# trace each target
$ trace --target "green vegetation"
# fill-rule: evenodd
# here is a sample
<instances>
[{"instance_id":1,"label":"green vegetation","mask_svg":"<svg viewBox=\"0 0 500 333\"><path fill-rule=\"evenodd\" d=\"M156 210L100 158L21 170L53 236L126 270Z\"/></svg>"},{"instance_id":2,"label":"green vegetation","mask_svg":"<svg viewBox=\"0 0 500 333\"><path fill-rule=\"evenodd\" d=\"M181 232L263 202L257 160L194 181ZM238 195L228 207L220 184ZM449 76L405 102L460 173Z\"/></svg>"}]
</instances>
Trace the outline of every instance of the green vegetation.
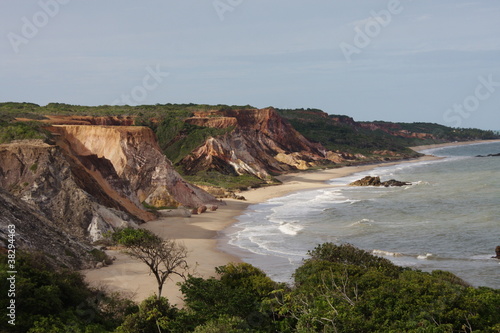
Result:
<instances>
[{"instance_id":1,"label":"green vegetation","mask_svg":"<svg viewBox=\"0 0 500 333\"><path fill-rule=\"evenodd\" d=\"M68 115L91 116L137 116L145 122L149 122L153 118L161 118L167 114L174 115L181 117L187 117L196 111L205 111L220 110L226 108L236 108L241 109L254 107L249 105L243 106L230 106L222 104L214 105L187 103L189 104L173 104L169 103L165 104L145 105L132 106L126 105L118 105L84 106L61 103L50 103L45 106L41 106L33 103L25 103L8 102L4 103L0 103L0 114L9 115L12 117L24 117L32 119L43 119L42 115Z\"/></svg>"},{"instance_id":2,"label":"green vegetation","mask_svg":"<svg viewBox=\"0 0 500 333\"><path fill-rule=\"evenodd\" d=\"M183 178L188 181L200 185L219 187L230 190L246 190L249 188L256 188L272 184L280 184L276 179L265 181L253 175L246 174L240 175L227 175L213 171L203 171L198 173L195 175L183 175Z\"/></svg>"},{"instance_id":3,"label":"green vegetation","mask_svg":"<svg viewBox=\"0 0 500 333\"><path fill-rule=\"evenodd\" d=\"M350 117L338 115L328 115L319 109L277 109L280 115L285 118L302 134L311 141L319 142L332 151L340 151L352 153L360 153L370 156L375 150L390 150L414 157L416 153L407 148L411 146L458 141L492 139L500 138L492 131L487 131L476 129L456 129L437 124L427 123L396 123L377 121L368 123L364 122L356 122ZM421 138L413 136L410 133L428 134Z\"/></svg>"},{"instance_id":4,"label":"green vegetation","mask_svg":"<svg viewBox=\"0 0 500 333\"><path fill-rule=\"evenodd\" d=\"M0 277L2 281L2 296L0 302L2 317L0 328L0 332L24 332L37 333L62 332L93 333L110 332L123 322L125 316L136 311L136 306L129 300L119 295L88 287L83 277L80 273L54 267L49 265L42 254L26 254L16 250L15 301L16 312L15 326L8 323L7 310L10 300L7 290L8 286L5 282L8 276L7 255L1 254Z\"/></svg>"},{"instance_id":5,"label":"green vegetation","mask_svg":"<svg viewBox=\"0 0 500 333\"><path fill-rule=\"evenodd\" d=\"M223 129L203 127L189 124L183 121L183 119L175 116L168 116L157 124L151 124L152 129L154 130L157 136L160 146L167 157L175 164L179 162L196 148L204 143L207 138L221 135L230 132L234 129L230 128Z\"/></svg>"},{"instance_id":6,"label":"green vegetation","mask_svg":"<svg viewBox=\"0 0 500 333\"><path fill-rule=\"evenodd\" d=\"M47 132L42 129L40 124L36 122L11 122L0 120L0 143L8 143L15 140L40 139L44 140L49 136Z\"/></svg>"},{"instance_id":7,"label":"green vegetation","mask_svg":"<svg viewBox=\"0 0 500 333\"><path fill-rule=\"evenodd\" d=\"M429 273L396 266L389 261L348 245L326 243L316 247L294 274L294 286L274 282L260 270L246 263L230 264L216 268L217 277L205 278L191 276L180 286L186 305L181 309L174 307L163 297L151 296L137 306L119 295L88 288L80 274L46 266L42 257L35 254L28 256L24 254L18 256L16 283L16 326L9 326L5 320L0 323L0 330L11 332L29 332L33 333L64 332L98 333L111 332L121 333L192 332L412 332L500 332L500 290L482 287L474 288L451 273L440 271ZM138 238L126 231L121 238L126 243L135 244ZM8 298L1 298L0 305L5 316ZM0 276L5 282L7 266L2 264Z\"/></svg>"}]
</instances>

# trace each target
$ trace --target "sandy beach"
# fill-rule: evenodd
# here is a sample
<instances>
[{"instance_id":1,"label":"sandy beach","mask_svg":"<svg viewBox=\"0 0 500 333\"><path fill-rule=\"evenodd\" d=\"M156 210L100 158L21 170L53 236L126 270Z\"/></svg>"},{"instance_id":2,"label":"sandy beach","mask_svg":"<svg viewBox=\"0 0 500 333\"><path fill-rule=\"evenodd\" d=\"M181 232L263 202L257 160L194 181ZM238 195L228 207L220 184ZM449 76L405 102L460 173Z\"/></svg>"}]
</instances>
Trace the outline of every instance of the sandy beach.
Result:
<instances>
[{"instance_id":1,"label":"sandy beach","mask_svg":"<svg viewBox=\"0 0 500 333\"><path fill-rule=\"evenodd\" d=\"M208 212L188 218L176 217L164 218L146 223L141 226L158 234L163 237L171 238L183 243L189 251L188 262L191 267L191 274L204 277L216 276L214 268L232 262L241 262L236 254L225 253L218 248L218 233L237 221L237 217L251 204L263 202L269 199L286 195L297 191L314 189L333 186L325 183L329 180L347 176L352 174L371 170L380 166L387 166L403 163L412 163L439 158L427 155L417 159L394 162L355 166L315 171L307 171L287 174L277 177L284 183L280 185L250 190L242 193L247 201L225 200L228 205L222 206L215 212ZM84 271L87 281L94 285L104 286L113 291L119 291L125 293L136 301L140 302L157 291L157 285L154 276L150 275L146 265L118 251L112 250L107 253L118 258L113 265L98 269ZM181 280L177 278L165 283L162 295L167 297L171 304L182 306L181 294L176 283ZM448 144L413 147L416 151L446 146L458 145L463 143L452 143ZM479 142L466 142L470 144Z\"/></svg>"}]
</instances>

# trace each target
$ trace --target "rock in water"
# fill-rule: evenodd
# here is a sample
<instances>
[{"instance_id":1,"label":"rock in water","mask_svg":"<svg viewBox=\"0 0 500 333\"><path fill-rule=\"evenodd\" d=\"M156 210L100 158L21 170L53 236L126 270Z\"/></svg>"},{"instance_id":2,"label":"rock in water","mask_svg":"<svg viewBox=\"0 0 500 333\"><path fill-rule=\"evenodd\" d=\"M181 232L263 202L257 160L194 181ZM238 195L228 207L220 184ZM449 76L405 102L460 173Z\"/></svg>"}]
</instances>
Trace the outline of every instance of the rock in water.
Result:
<instances>
[{"instance_id":1,"label":"rock in water","mask_svg":"<svg viewBox=\"0 0 500 333\"><path fill-rule=\"evenodd\" d=\"M381 183L381 185L386 186L384 187L397 186L399 187L404 186L411 185L411 183L399 181L397 180L392 179Z\"/></svg>"},{"instance_id":2,"label":"rock in water","mask_svg":"<svg viewBox=\"0 0 500 333\"><path fill-rule=\"evenodd\" d=\"M359 180L353 182L348 185L353 186L383 186L387 187L398 186L398 187L410 185L412 184L408 182L404 182L393 179L383 182L380 181L380 177L376 176L375 177L371 176L367 176Z\"/></svg>"},{"instance_id":3,"label":"rock in water","mask_svg":"<svg viewBox=\"0 0 500 333\"><path fill-rule=\"evenodd\" d=\"M352 186L381 186L381 184L380 177L376 176L377 177L367 176L359 180L353 182L348 185Z\"/></svg>"},{"instance_id":4,"label":"rock in water","mask_svg":"<svg viewBox=\"0 0 500 333\"><path fill-rule=\"evenodd\" d=\"M496 247L495 250L496 256L491 257L494 258L500 259L500 245Z\"/></svg>"},{"instance_id":5,"label":"rock in water","mask_svg":"<svg viewBox=\"0 0 500 333\"><path fill-rule=\"evenodd\" d=\"M480 155L476 155L475 157L499 157L500 155L500 153L495 153L497 154Z\"/></svg>"}]
</instances>

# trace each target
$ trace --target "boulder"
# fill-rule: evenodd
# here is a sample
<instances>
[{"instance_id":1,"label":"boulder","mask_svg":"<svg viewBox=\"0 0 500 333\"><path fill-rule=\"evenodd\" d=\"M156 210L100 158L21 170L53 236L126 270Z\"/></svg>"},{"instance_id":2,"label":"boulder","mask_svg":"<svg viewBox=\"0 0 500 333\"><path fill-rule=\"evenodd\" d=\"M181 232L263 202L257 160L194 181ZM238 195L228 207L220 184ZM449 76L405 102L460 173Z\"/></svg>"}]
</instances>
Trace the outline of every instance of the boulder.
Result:
<instances>
[{"instance_id":1,"label":"boulder","mask_svg":"<svg viewBox=\"0 0 500 333\"><path fill-rule=\"evenodd\" d=\"M376 176L377 177L367 176L359 180L353 182L348 185L352 186L381 186L381 184L380 177Z\"/></svg>"},{"instance_id":2,"label":"boulder","mask_svg":"<svg viewBox=\"0 0 500 333\"><path fill-rule=\"evenodd\" d=\"M367 176L359 180L353 182L348 185L353 186L383 186L387 187L400 186L398 187L410 185L412 184L408 182L399 181L394 179L382 182L380 181L380 177L376 176Z\"/></svg>"},{"instance_id":3,"label":"boulder","mask_svg":"<svg viewBox=\"0 0 500 333\"><path fill-rule=\"evenodd\" d=\"M201 214L207 211L207 207L205 206L201 206L197 208L197 213L200 214Z\"/></svg>"},{"instance_id":4,"label":"boulder","mask_svg":"<svg viewBox=\"0 0 500 333\"><path fill-rule=\"evenodd\" d=\"M386 187L395 186L399 186L399 187L403 186L412 185L410 184L412 183L399 181L397 180L392 179L381 183L381 185L385 186Z\"/></svg>"}]
</instances>

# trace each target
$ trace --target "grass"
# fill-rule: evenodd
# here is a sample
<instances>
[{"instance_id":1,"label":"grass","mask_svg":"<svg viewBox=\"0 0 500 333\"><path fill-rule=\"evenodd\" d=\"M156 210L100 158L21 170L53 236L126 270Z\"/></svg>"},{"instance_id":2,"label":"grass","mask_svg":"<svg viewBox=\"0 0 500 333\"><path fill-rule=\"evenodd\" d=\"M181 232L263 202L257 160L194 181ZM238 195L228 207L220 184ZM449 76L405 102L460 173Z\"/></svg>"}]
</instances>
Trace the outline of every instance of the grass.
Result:
<instances>
[{"instance_id":1,"label":"grass","mask_svg":"<svg viewBox=\"0 0 500 333\"><path fill-rule=\"evenodd\" d=\"M226 175L212 171L200 172L198 174L190 176L184 175L183 176L186 180L197 185L211 186L224 188L230 190L246 190L249 188L256 188L264 186L279 184L278 180L271 178L266 181L252 175L246 174L236 176Z\"/></svg>"}]
</instances>

